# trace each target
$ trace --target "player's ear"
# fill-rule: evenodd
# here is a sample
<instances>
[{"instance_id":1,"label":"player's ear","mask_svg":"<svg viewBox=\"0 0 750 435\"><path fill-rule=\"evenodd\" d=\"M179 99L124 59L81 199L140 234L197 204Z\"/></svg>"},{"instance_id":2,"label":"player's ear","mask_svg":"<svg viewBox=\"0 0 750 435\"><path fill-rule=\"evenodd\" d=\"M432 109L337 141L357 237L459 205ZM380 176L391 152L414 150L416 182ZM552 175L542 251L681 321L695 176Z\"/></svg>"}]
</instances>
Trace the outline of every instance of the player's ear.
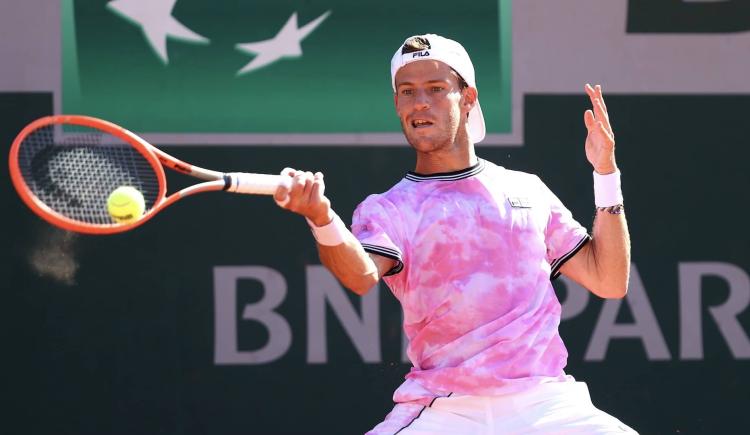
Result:
<instances>
[{"instance_id":1,"label":"player's ear","mask_svg":"<svg viewBox=\"0 0 750 435\"><path fill-rule=\"evenodd\" d=\"M474 106L477 100L478 96L478 92L476 88L472 87L467 87L462 90L462 104L464 108L467 112L471 110Z\"/></svg>"}]
</instances>

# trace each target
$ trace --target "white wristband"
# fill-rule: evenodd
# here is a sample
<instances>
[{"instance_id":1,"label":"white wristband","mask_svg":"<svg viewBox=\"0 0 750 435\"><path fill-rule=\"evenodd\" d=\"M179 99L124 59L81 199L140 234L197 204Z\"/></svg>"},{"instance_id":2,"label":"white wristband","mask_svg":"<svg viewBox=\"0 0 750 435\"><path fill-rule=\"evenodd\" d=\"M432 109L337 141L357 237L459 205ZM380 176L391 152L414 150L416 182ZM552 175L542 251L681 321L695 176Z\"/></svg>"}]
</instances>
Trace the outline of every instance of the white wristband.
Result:
<instances>
[{"instance_id":1,"label":"white wristband","mask_svg":"<svg viewBox=\"0 0 750 435\"><path fill-rule=\"evenodd\" d=\"M598 174L595 170L593 174L594 178L594 185L595 203L597 207L608 207L620 204L623 204L623 197L621 189L621 172L618 170L611 174L604 175Z\"/></svg>"},{"instance_id":2,"label":"white wristband","mask_svg":"<svg viewBox=\"0 0 750 435\"><path fill-rule=\"evenodd\" d=\"M338 215L334 213L333 221L323 226L317 227L310 219L306 218L307 221L317 242L321 245L328 246L335 246L344 243L345 239L345 234L349 231Z\"/></svg>"}]
</instances>

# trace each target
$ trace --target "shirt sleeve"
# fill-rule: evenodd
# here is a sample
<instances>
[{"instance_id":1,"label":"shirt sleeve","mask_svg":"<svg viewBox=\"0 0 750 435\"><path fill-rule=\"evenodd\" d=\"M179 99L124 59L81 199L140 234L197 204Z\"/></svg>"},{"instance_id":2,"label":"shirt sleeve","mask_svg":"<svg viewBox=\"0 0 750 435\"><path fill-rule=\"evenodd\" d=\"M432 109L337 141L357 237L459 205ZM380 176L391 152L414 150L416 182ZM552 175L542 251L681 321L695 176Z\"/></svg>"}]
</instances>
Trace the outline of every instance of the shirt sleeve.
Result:
<instances>
[{"instance_id":1,"label":"shirt sleeve","mask_svg":"<svg viewBox=\"0 0 750 435\"><path fill-rule=\"evenodd\" d=\"M550 279L556 279L560 274L559 270L564 263L578 252L590 239L586 228L574 219L571 213L551 190L540 180L544 197L546 198L550 211L548 221L545 230L545 242L547 251L547 260L551 266Z\"/></svg>"},{"instance_id":2,"label":"shirt sleeve","mask_svg":"<svg viewBox=\"0 0 750 435\"><path fill-rule=\"evenodd\" d=\"M355 209L352 221L352 233L360 242L366 252L396 260L397 264L384 275L386 276L395 275L402 271L404 266L403 253L399 237L401 233L398 226L399 218L398 213L394 206L385 200L379 195L370 195Z\"/></svg>"}]
</instances>

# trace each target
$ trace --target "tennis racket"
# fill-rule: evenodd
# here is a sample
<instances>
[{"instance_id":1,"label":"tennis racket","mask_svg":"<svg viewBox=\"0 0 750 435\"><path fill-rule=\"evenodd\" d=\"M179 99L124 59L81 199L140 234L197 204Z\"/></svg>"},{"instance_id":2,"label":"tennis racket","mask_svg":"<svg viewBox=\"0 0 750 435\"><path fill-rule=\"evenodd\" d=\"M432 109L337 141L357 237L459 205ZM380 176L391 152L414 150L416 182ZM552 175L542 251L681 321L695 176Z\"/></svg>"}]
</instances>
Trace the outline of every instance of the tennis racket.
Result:
<instances>
[{"instance_id":1,"label":"tennis racket","mask_svg":"<svg viewBox=\"0 0 750 435\"><path fill-rule=\"evenodd\" d=\"M246 194L273 195L281 183L289 187L290 178L277 175L242 173L225 173L201 168L182 161L162 151L126 129L107 121L87 116L71 115L57 115L40 118L26 126L15 139L10 150L9 164L12 183L25 204L44 220L60 228L81 233L102 235L123 232L139 226L170 205L183 198L200 192L223 191ZM138 219L124 223L115 221L107 212L107 200L111 192L122 186L133 186L143 194L145 202L145 213ZM167 186L164 167L205 181L190 186L166 196Z\"/></svg>"}]
</instances>

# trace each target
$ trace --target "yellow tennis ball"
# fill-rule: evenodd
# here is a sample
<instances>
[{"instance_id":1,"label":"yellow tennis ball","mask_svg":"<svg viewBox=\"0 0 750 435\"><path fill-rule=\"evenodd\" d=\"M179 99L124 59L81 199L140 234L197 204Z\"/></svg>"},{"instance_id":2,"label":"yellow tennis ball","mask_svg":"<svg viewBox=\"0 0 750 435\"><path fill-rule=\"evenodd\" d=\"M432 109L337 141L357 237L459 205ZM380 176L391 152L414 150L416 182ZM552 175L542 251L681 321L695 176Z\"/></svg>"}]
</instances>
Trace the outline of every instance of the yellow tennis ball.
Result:
<instances>
[{"instance_id":1,"label":"yellow tennis ball","mask_svg":"<svg viewBox=\"0 0 750 435\"><path fill-rule=\"evenodd\" d=\"M142 216L145 210L145 201L143 195L135 188L131 186L120 186L109 195L107 202L107 208L110 215L117 223L129 223L136 220Z\"/></svg>"}]
</instances>

